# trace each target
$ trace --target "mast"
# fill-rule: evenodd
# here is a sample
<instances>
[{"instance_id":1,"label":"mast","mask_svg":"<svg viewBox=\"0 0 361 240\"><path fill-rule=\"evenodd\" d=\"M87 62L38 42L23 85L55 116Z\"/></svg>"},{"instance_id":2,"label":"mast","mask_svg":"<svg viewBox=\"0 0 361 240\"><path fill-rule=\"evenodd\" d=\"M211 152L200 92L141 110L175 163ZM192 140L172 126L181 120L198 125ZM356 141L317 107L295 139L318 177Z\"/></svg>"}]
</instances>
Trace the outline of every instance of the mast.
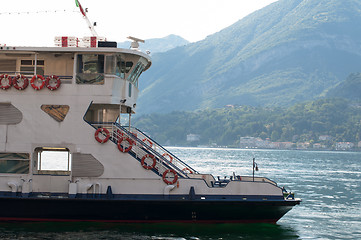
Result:
<instances>
[{"instance_id":1,"label":"mast","mask_svg":"<svg viewBox=\"0 0 361 240\"><path fill-rule=\"evenodd\" d=\"M80 8L79 9L81 13L83 16L83 17L87 23L90 30L93 36L97 37L98 35L94 28L94 24L92 24L86 14L87 10L87 9L86 7L85 12L81 5L79 1L80 0L75 0L76 6Z\"/></svg>"}]
</instances>

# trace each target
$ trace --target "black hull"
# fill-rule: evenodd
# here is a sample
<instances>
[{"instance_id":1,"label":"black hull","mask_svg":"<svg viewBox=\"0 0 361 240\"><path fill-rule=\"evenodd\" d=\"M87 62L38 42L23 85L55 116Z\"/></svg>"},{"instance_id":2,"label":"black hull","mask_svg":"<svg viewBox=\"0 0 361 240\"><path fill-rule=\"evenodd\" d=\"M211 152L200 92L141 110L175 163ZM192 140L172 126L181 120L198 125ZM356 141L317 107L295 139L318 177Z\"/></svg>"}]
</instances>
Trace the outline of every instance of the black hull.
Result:
<instances>
[{"instance_id":1,"label":"black hull","mask_svg":"<svg viewBox=\"0 0 361 240\"><path fill-rule=\"evenodd\" d=\"M98 199L81 199L59 198L20 198L2 197L0 200L0 220L7 221L86 221L109 222L192 222L215 223L219 222L226 223L237 223L258 222L275 223L295 205L300 203L296 200L288 201L235 201L229 200L225 201L219 200L132 200Z\"/></svg>"}]
</instances>

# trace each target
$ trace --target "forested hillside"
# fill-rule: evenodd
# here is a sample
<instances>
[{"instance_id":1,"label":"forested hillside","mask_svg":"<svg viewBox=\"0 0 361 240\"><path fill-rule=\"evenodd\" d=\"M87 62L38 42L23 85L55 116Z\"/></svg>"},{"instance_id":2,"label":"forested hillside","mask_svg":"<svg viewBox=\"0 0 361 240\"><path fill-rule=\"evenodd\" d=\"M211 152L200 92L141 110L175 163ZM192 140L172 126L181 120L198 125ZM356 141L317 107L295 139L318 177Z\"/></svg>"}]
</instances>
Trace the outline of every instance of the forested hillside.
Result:
<instances>
[{"instance_id":1,"label":"forested hillside","mask_svg":"<svg viewBox=\"0 0 361 240\"><path fill-rule=\"evenodd\" d=\"M343 98L356 101L361 101L361 73L352 73L354 74L350 74L346 80L341 82L333 88L328 91L327 96L328 97L336 97Z\"/></svg>"},{"instance_id":2,"label":"forested hillside","mask_svg":"<svg viewBox=\"0 0 361 240\"><path fill-rule=\"evenodd\" d=\"M314 143L318 142L320 135L328 135L333 137L333 141L344 141L357 142L361 140L361 106L342 99L323 99L320 100L297 104L288 108L237 106L229 106L225 108L211 109L201 110L192 112L178 111L166 114L150 114L137 117L134 122L135 126L146 132L159 143L169 145L179 145L183 146L192 145L208 145L215 144L219 146L238 146L239 138L247 136L259 137L263 139L270 138L271 141L309 142ZM199 135L200 141L190 142L186 141L188 134L194 134Z\"/></svg>"},{"instance_id":3,"label":"forested hillside","mask_svg":"<svg viewBox=\"0 0 361 240\"><path fill-rule=\"evenodd\" d=\"M353 72L361 72L361 29L358 25L361 21L361 0L280 0L242 19L231 26L198 42L175 48L164 53L154 54L152 67L141 76L140 85L141 92L137 109L137 113L169 112L177 110L185 110L190 111L209 108L219 108L229 104L236 105L267 106L291 106L296 103L317 99L321 96L325 96L329 90L339 84Z\"/></svg>"}]
</instances>

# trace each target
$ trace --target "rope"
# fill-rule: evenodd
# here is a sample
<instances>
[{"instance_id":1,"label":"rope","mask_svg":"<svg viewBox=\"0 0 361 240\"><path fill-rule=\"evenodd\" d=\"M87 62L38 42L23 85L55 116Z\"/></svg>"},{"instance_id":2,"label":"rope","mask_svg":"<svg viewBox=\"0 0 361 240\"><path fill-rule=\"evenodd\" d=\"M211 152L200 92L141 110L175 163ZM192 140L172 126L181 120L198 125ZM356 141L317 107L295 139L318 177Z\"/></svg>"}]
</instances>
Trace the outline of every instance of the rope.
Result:
<instances>
[{"instance_id":1,"label":"rope","mask_svg":"<svg viewBox=\"0 0 361 240\"><path fill-rule=\"evenodd\" d=\"M75 12L79 12L76 10L68 10L64 9L66 10L49 10L39 11L29 12L31 11L25 12L0 12L0 15L14 15L31 14L48 13L58 13Z\"/></svg>"}]
</instances>

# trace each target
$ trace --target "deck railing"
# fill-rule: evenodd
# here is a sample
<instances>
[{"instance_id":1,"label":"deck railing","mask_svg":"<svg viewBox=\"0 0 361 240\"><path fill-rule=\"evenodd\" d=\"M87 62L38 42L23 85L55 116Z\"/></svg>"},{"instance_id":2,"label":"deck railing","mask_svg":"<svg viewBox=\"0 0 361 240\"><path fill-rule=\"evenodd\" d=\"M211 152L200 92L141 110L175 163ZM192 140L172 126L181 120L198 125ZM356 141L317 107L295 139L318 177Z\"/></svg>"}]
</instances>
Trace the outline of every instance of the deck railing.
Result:
<instances>
[{"instance_id":1,"label":"deck railing","mask_svg":"<svg viewBox=\"0 0 361 240\"><path fill-rule=\"evenodd\" d=\"M240 176L232 176L228 179L215 179L212 175L206 174L207 175L201 174L195 170L163 147L145 133L136 128L127 126L122 126L117 123L111 122L106 123L104 122L87 122L96 129L101 128L106 128L109 132L109 140L118 145L119 141L122 141L122 145L125 149L132 148L127 152L140 162L141 162L143 157L150 154L155 157L156 165L151 170L160 176L168 169L172 169L177 172L178 176L182 178L199 178L205 180L209 187L226 187L230 181L260 182L266 182L277 186L276 182L264 177Z\"/></svg>"}]
</instances>

